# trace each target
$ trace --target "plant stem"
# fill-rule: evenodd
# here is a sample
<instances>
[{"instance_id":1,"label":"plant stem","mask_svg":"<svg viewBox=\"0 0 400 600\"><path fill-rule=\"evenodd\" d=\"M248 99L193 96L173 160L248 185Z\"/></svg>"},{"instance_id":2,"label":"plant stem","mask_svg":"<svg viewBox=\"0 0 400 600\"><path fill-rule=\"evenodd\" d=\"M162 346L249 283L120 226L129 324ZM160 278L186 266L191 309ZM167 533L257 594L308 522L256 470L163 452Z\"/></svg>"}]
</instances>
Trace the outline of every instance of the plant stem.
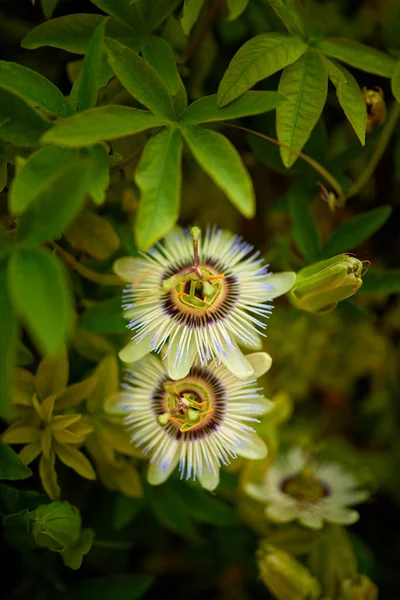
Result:
<instances>
[{"instance_id":1,"label":"plant stem","mask_svg":"<svg viewBox=\"0 0 400 600\"><path fill-rule=\"evenodd\" d=\"M373 153L370 162L360 176L354 183L347 194L347 198L350 198L358 194L368 181L373 174L386 149L400 117L400 103L395 102L392 106L387 120L383 128L380 136L377 142Z\"/></svg>"},{"instance_id":2,"label":"plant stem","mask_svg":"<svg viewBox=\"0 0 400 600\"><path fill-rule=\"evenodd\" d=\"M75 257L62 248L56 244L53 245L57 253L63 257L68 264L84 277L89 280L95 283L106 285L122 286L125 284L117 275L100 273L89 268L82 264L77 261Z\"/></svg>"},{"instance_id":3,"label":"plant stem","mask_svg":"<svg viewBox=\"0 0 400 600\"><path fill-rule=\"evenodd\" d=\"M185 54L183 58L183 63L187 62L190 58L201 42L205 36L213 20L217 10L222 3L223 0L214 0L211 5L209 10L206 16L203 24L198 34L194 38L188 47Z\"/></svg>"},{"instance_id":4,"label":"plant stem","mask_svg":"<svg viewBox=\"0 0 400 600\"><path fill-rule=\"evenodd\" d=\"M328 182L337 195L338 205L343 206L346 198L344 191L339 183L330 172L317 161L305 153L296 151L295 150L273 138L258 132L242 126L224 122L223 125L244 131L284 148L295 154L300 158L306 162Z\"/></svg>"}]
</instances>

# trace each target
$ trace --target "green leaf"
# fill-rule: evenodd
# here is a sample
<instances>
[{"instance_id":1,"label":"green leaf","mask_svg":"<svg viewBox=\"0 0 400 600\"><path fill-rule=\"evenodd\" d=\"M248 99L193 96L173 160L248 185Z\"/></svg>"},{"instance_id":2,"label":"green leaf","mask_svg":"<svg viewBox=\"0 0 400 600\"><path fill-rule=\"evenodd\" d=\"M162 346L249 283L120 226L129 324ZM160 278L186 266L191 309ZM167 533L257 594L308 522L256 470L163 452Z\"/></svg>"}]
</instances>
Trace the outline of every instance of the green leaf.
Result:
<instances>
[{"instance_id":1,"label":"green leaf","mask_svg":"<svg viewBox=\"0 0 400 600\"><path fill-rule=\"evenodd\" d=\"M79 323L79 327L86 330L99 333L108 334L124 333L126 330L126 322L122 316L122 300L120 296L108 299L97 303L90 307L80 315Z\"/></svg>"},{"instance_id":2,"label":"green leaf","mask_svg":"<svg viewBox=\"0 0 400 600\"><path fill-rule=\"evenodd\" d=\"M367 110L365 100L361 90L355 78L342 66L337 65L327 59L324 59L328 69L329 77L336 89L336 93L340 104L347 118L351 124L362 145L365 145L365 139L367 120Z\"/></svg>"},{"instance_id":3,"label":"green leaf","mask_svg":"<svg viewBox=\"0 0 400 600\"><path fill-rule=\"evenodd\" d=\"M288 168L295 163L298 157L296 153L301 151L310 136L312 131L320 117L326 100L328 83L328 74L321 55L317 52L309 51L294 63L283 70L279 85L279 93L286 98L277 108L276 123L278 140L296 152L290 152L287 148L281 147L280 152L283 163Z\"/></svg>"},{"instance_id":4,"label":"green leaf","mask_svg":"<svg viewBox=\"0 0 400 600\"><path fill-rule=\"evenodd\" d=\"M6 284L6 262L0 263L0 312L1 324L0 347L0 417L8 419L12 417L11 395L12 377L17 340L17 322L16 318Z\"/></svg>"},{"instance_id":5,"label":"green leaf","mask_svg":"<svg viewBox=\"0 0 400 600\"><path fill-rule=\"evenodd\" d=\"M107 260L117 251L120 246L120 241L118 236L110 222L105 218L86 208L78 216L64 233L64 237L73 248L77 250L81 250L97 260Z\"/></svg>"},{"instance_id":6,"label":"green leaf","mask_svg":"<svg viewBox=\"0 0 400 600\"><path fill-rule=\"evenodd\" d=\"M306 260L311 262L318 259L321 244L316 220L313 215L308 202L302 195L294 196L290 197L289 205L292 224L292 233L296 244L302 255Z\"/></svg>"},{"instance_id":7,"label":"green leaf","mask_svg":"<svg viewBox=\"0 0 400 600\"><path fill-rule=\"evenodd\" d=\"M297 0L268 0L271 6L282 21L290 33L297 34L306 39L307 37L307 29L302 8L300 2Z\"/></svg>"},{"instance_id":8,"label":"green leaf","mask_svg":"<svg viewBox=\"0 0 400 600\"><path fill-rule=\"evenodd\" d=\"M365 241L384 225L390 216L392 211L391 206L385 205L380 207L357 215L347 220L345 223L335 230L331 237L323 248L320 254L320 259L328 258L335 255L343 252L347 252L358 246Z\"/></svg>"},{"instance_id":9,"label":"green leaf","mask_svg":"<svg viewBox=\"0 0 400 600\"><path fill-rule=\"evenodd\" d=\"M8 179L8 175L7 160L3 158L0 157L0 191L1 193L7 184Z\"/></svg>"},{"instance_id":10,"label":"green leaf","mask_svg":"<svg viewBox=\"0 0 400 600\"><path fill-rule=\"evenodd\" d=\"M17 454L6 444L0 439L0 480L19 480L29 478L32 474L31 469L21 462Z\"/></svg>"},{"instance_id":11,"label":"green leaf","mask_svg":"<svg viewBox=\"0 0 400 600\"><path fill-rule=\"evenodd\" d=\"M274 109L282 103L284 99L281 95L276 92L268 91L251 91L245 93L239 98L235 100L228 105L220 108L217 103L217 95L206 96L192 103L181 115L178 120L180 124L194 124L227 120L264 113Z\"/></svg>"},{"instance_id":12,"label":"green leaf","mask_svg":"<svg viewBox=\"0 0 400 600\"><path fill-rule=\"evenodd\" d=\"M73 86L77 85L76 96L76 111L79 112L96 106L97 100L98 90L101 86L102 66L104 51L104 30L108 19L102 19L93 34L89 43L86 51L82 69Z\"/></svg>"},{"instance_id":13,"label":"green leaf","mask_svg":"<svg viewBox=\"0 0 400 600\"><path fill-rule=\"evenodd\" d=\"M92 161L88 158L74 160L54 172L51 176L47 177L35 199L25 211L19 220L17 228L17 240L25 244L40 243L59 237L64 230L79 212L89 188L93 170ZM55 202L54 190L58 190Z\"/></svg>"},{"instance_id":14,"label":"green leaf","mask_svg":"<svg viewBox=\"0 0 400 600\"><path fill-rule=\"evenodd\" d=\"M109 52L109 60L114 72L127 91L142 104L153 112L169 119L174 119L174 112L171 98L167 87L164 81L153 67L137 54L125 46L114 40L108 40L107 45Z\"/></svg>"},{"instance_id":15,"label":"green leaf","mask_svg":"<svg viewBox=\"0 0 400 600\"><path fill-rule=\"evenodd\" d=\"M138 36L145 38L155 30L177 6L181 0L139 0L133 4L128 2L128 0L91 0L94 5L116 18L130 25Z\"/></svg>"},{"instance_id":16,"label":"green leaf","mask_svg":"<svg viewBox=\"0 0 400 600\"><path fill-rule=\"evenodd\" d=\"M150 112L128 107L116 105L108 105L87 110L58 122L47 132L42 141L46 143L53 143L70 147L80 147L95 144L105 140L110 140L141 132L149 128L162 126L168 124L167 119L151 114Z\"/></svg>"},{"instance_id":17,"label":"green leaf","mask_svg":"<svg viewBox=\"0 0 400 600\"><path fill-rule=\"evenodd\" d=\"M363 284L358 293L367 294L385 295L394 294L400 294L400 269L385 270L381 270L370 268L363 277Z\"/></svg>"},{"instance_id":18,"label":"green leaf","mask_svg":"<svg viewBox=\"0 0 400 600\"><path fill-rule=\"evenodd\" d=\"M128 526L137 516L143 504L143 498L130 498L122 494L116 494L113 515L113 525L116 530L121 530Z\"/></svg>"},{"instance_id":19,"label":"green leaf","mask_svg":"<svg viewBox=\"0 0 400 600\"><path fill-rule=\"evenodd\" d=\"M231 507L224 502L214 497L199 487L195 487L187 484L182 486L181 481L176 489L186 506L188 511L192 518L202 523L206 523L220 527L228 527L240 525L240 521Z\"/></svg>"},{"instance_id":20,"label":"green leaf","mask_svg":"<svg viewBox=\"0 0 400 600\"><path fill-rule=\"evenodd\" d=\"M15 513L20 512L25 509L30 510L34 510L38 506L45 503L47 499L43 494L33 491L27 490L29 491L19 490L4 484L0 484L0 509L7 513Z\"/></svg>"},{"instance_id":21,"label":"green leaf","mask_svg":"<svg viewBox=\"0 0 400 600\"><path fill-rule=\"evenodd\" d=\"M400 103L400 60L398 60L395 66L392 78L391 83L392 92L396 100Z\"/></svg>"},{"instance_id":22,"label":"green leaf","mask_svg":"<svg viewBox=\"0 0 400 600\"><path fill-rule=\"evenodd\" d=\"M135 173L135 180L141 192L140 202L135 223L135 238L138 248L143 251L147 250L170 230L178 219L179 213L181 182L181 167L182 139L178 128L167 128L149 141L147 144Z\"/></svg>"},{"instance_id":23,"label":"green leaf","mask_svg":"<svg viewBox=\"0 0 400 600\"><path fill-rule=\"evenodd\" d=\"M223 106L236 99L255 84L296 61L307 50L307 44L299 38L279 33L268 33L258 35L245 43L234 56L229 65L219 86L218 95L218 106Z\"/></svg>"},{"instance_id":24,"label":"green leaf","mask_svg":"<svg viewBox=\"0 0 400 600\"><path fill-rule=\"evenodd\" d=\"M51 82L43 76L32 70L16 63L5 61L0 61L0 86L14 92L36 107L40 107L57 116L64 117L73 113L73 111L59 89Z\"/></svg>"},{"instance_id":25,"label":"green leaf","mask_svg":"<svg viewBox=\"0 0 400 600\"><path fill-rule=\"evenodd\" d=\"M106 191L110 183L110 170L109 157L103 145L96 145L85 150L85 153L92 158L92 178L89 184L89 189L88 191L94 202L99 205L103 204L106 198Z\"/></svg>"},{"instance_id":26,"label":"green leaf","mask_svg":"<svg viewBox=\"0 0 400 600\"><path fill-rule=\"evenodd\" d=\"M164 81L171 95L174 96L177 91L177 72L175 56L173 49L167 41L159 37L151 36L142 46L141 51L144 58L160 76Z\"/></svg>"},{"instance_id":27,"label":"green leaf","mask_svg":"<svg viewBox=\"0 0 400 600\"><path fill-rule=\"evenodd\" d=\"M92 36L99 23L105 18L100 15L90 14L73 14L49 20L41 24L29 32L27 36L21 42L22 47L28 49L34 49L44 46L51 46L79 54L84 54ZM106 35L114 39L119 39L128 45L140 49L140 42L136 39L132 28L119 21L111 19L107 22L106 31Z\"/></svg>"},{"instance_id":28,"label":"green leaf","mask_svg":"<svg viewBox=\"0 0 400 600\"><path fill-rule=\"evenodd\" d=\"M353 40L332 37L321 39L316 41L315 46L328 56L335 58L361 70L388 78L392 77L396 63L394 58L380 51Z\"/></svg>"},{"instance_id":29,"label":"green leaf","mask_svg":"<svg viewBox=\"0 0 400 600\"><path fill-rule=\"evenodd\" d=\"M189 147L199 165L224 192L229 199L246 218L253 218L255 214L255 198L252 180L242 161L240 154L228 139L219 133L199 127L182 125L182 132Z\"/></svg>"},{"instance_id":30,"label":"green leaf","mask_svg":"<svg viewBox=\"0 0 400 600\"><path fill-rule=\"evenodd\" d=\"M191 519L186 505L178 493L169 486L165 484L156 488L149 485L145 487L146 495L146 499L159 522L169 530L176 534L192 541L198 541L199 537Z\"/></svg>"},{"instance_id":31,"label":"green leaf","mask_svg":"<svg viewBox=\"0 0 400 600\"><path fill-rule=\"evenodd\" d=\"M10 259L8 274L9 290L17 311L26 325L33 338L43 353L53 354L60 350L70 329L73 312L72 298L67 283L64 269L61 262L47 250L38 247L28 250L15 251Z\"/></svg>"},{"instance_id":32,"label":"green leaf","mask_svg":"<svg viewBox=\"0 0 400 600\"><path fill-rule=\"evenodd\" d=\"M173 103L175 115L178 116L187 108L188 104L188 98L186 89L179 74L177 74L177 92L173 99Z\"/></svg>"},{"instance_id":33,"label":"green leaf","mask_svg":"<svg viewBox=\"0 0 400 600\"><path fill-rule=\"evenodd\" d=\"M78 540L70 542L64 547L62 554L62 558L65 565L74 570L80 569L83 561L83 556L89 552L92 546L94 540L95 534L94 530L90 529L84 529L80 534Z\"/></svg>"},{"instance_id":34,"label":"green leaf","mask_svg":"<svg viewBox=\"0 0 400 600\"><path fill-rule=\"evenodd\" d=\"M0 138L19 146L39 146L41 137L51 125L50 121L43 116L22 98L18 95L5 88L0 88Z\"/></svg>"},{"instance_id":35,"label":"green leaf","mask_svg":"<svg viewBox=\"0 0 400 600\"><path fill-rule=\"evenodd\" d=\"M184 0L183 11L181 21L180 21L182 29L186 36L189 36L191 29L198 19L201 10L205 0Z\"/></svg>"},{"instance_id":36,"label":"green leaf","mask_svg":"<svg viewBox=\"0 0 400 600\"><path fill-rule=\"evenodd\" d=\"M60 0L41 0L41 5L44 16L45 15L46 19L50 19L59 1Z\"/></svg>"},{"instance_id":37,"label":"green leaf","mask_svg":"<svg viewBox=\"0 0 400 600\"><path fill-rule=\"evenodd\" d=\"M227 5L229 13L228 17L228 21L232 21L238 18L244 11L249 3L249 0L227 0Z\"/></svg>"},{"instance_id":38,"label":"green leaf","mask_svg":"<svg viewBox=\"0 0 400 600\"><path fill-rule=\"evenodd\" d=\"M120 574L111 576L105 578L89 579L85 579L76 586L73 591L73 596L74 600L108 600L111 598L115 598L119 600L137 600L145 594L152 584L154 580L153 576L147 575Z\"/></svg>"}]
</instances>

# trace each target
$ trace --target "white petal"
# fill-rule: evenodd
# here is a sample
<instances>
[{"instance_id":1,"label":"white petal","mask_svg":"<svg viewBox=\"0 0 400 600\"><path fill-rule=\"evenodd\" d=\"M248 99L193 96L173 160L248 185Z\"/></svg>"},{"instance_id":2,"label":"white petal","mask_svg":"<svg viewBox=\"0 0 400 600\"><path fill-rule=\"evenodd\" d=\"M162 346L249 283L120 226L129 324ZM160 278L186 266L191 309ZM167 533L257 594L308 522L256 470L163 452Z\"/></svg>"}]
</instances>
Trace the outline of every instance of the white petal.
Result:
<instances>
[{"instance_id":1,"label":"white petal","mask_svg":"<svg viewBox=\"0 0 400 600\"><path fill-rule=\"evenodd\" d=\"M296 508L294 506L273 504L268 506L265 511L267 518L274 522L279 523L287 523L295 519L297 516Z\"/></svg>"},{"instance_id":2,"label":"white petal","mask_svg":"<svg viewBox=\"0 0 400 600\"><path fill-rule=\"evenodd\" d=\"M182 355L179 352L179 347L180 337L177 335L168 348L167 367L168 374L172 379L177 380L181 379L187 376L192 366L197 353L197 349L194 336L192 336L189 346L189 350Z\"/></svg>"},{"instance_id":3,"label":"white petal","mask_svg":"<svg viewBox=\"0 0 400 600\"><path fill-rule=\"evenodd\" d=\"M268 290L268 298L273 299L287 293L287 292L291 290L294 285L296 281L296 273L288 271L288 272L277 273L272 275L267 278L267 283L274 287L270 293Z\"/></svg>"},{"instance_id":4,"label":"white petal","mask_svg":"<svg viewBox=\"0 0 400 600\"><path fill-rule=\"evenodd\" d=\"M220 480L219 471L219 467L216 467L216 472L211 471L204 467L202 473L198 473L198 477L199 481L203 488L207 489L209 491L215 490L218 485Z\"/></svg>"},{"instance_id":5,"label":"white petal","mask_svg":"<svg viewBox=\"0 0 400 600\"><path fill-rule=\"evenodd\" d=\"M179 454L178 449L170 462L165 465L161 465L155 461L149 465L147 474L147 478L148 482L152 485L159 485L165 482L174 470L179 462Z\"/></svg>"},{"instance_id":6,"label":"white petal","mask_svg":"<svg viewBox=\"0 0 400 600\"><path fill-rule=\"evenodd\" d=\"M254 370L254 377L258 378L265 374L271 368L272 362L272 358L268 353L264 352L258 352L247 355L246 357L249 362Z\"/></svg>"},{"instance_id":7,"label":"white petal","mask_svg":"<svg viewBox=\"0 0 400 600\"><path fill-rule=\"evenodd\" d=\"M116 260L113 265L113 269L116 274L122 279L128 282L133 283L135 276L135 272L137 272L138 268L137 260L131 257L123 257Z\"/></svg>"},{"instance_id":8,"label":"white petal","mask_svg":"<svg viewBox=\"0 0 400 600\"><path fill-rule=\"evenodd\" d=\"M309 528L317 530L322 528L323 524L323 520L321 516L310 511L308 512L304 512L300 517L299 515L298 521L303 525Z\"/></svg>"},{"instance_id":9,"label":"white petal","mask_svg":"<svg viewBox=\"0 0 400 600\"><path fill-rule=\"evenodd\" d=\"M353 524L359 520L359 514L357 511L349 509L342 507L331 507L324 511L324 516L325 520L331 523L342 525L349 525Z\"/></svg>"},{"instance_id":10,"label":"white petal","mask_svg":"<svg viewBox=\"0 0 400 600\"><path fill-rule=\"evenodd\" d=\"M142 357L151 352L152 349L150 345L153 335L149 334L142 339L142 340L138 342L133 340L126 345L119 353L119 357L122 361L126 363L130 363L135 362L141 359Z\"/></svg>"},{"instance_id":11,"label":"white petal","mask_svg":"<svg viewBox=\"0 0 400 600\"><path fill-rule=\"evenodd\" d=\"M263 346L263 339L258 335L254 332L253 331L254 341L251 343L244 343L240 338L236 338L236 342L247 350L257 351L261 351Z\"/></svg>"},{"instance_id":12,"label":"white petal","mask_svg":"<svg viewBox=\"0 0 400 600\"><path fill-rule=\"evenodd\" d=\"M247 441L245 446L237 449L237 454L242 457L253 460L261 459L266 457L268 452L266 445L262 439L261 439L255 432L251 434L251 438Z\"/></svg>"},{"instance_id":13,"label":"white petal","mask_svg":"<svg viewBox=\"0 0 400 600\"><path fill-rule=\"evenodd\" d=\"M233 348L228 348L228 346L225 346L222 351L219 355L219 357L222 362L228 369L230 371L240 379L246 379L254 376L254 370L252 366L239 349L235 343Z\"/></svg>"},{"instance_id":14,"label":"white petal","mask_svg":"<svg viewBox=\"0 0 400 600\"><path fill-rule=\"evenodd\" d=\"M248 483L244 485L244 490L247 495L248 495L252 498L260 502L266 503L267 500L264 487L265 486Z\"/></svg>"}]
</instances>

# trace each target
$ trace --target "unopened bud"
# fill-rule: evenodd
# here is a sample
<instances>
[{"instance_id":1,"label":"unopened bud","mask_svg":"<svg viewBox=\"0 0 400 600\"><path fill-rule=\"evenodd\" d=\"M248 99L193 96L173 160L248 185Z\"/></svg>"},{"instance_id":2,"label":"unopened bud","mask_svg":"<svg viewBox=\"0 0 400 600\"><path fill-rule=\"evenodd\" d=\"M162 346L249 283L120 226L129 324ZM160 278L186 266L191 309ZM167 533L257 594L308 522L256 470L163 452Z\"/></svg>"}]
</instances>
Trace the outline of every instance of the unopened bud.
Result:
<instances>
[{"instance_id":1,"label":"unopened bud","mask_svg":"<svg viewBox=\"0 0 400 600\"><path fill-rule=\"evenodd\" d=\"M37 544L48 548L52 550L60 550L67 544L77 539L80 533L81 525L81 519L78 511L65 501L55 501L47 505L41 505L29 514L32 521L31 530Z\"/></svg>"},{"instance_id":2,"label":"unopened bud","mask_svg":"<svg viewBox=\"0 0 400 600\"><path fill-rule=\"evenodd\" d=\"M264 540L260 545L257 554L257 561L261 579L277 600L313 600L319 598L320 592L320 586L318 582L304 566L287 552L269 544Z\"/></svg>"},{"instance_id":3,"label":"unopened bud","mask_svg":"<svg viewBox=\"0 0 400 600\"><path fill-rule=\"evenodd\" d=\"M376 125L380 125L385 122L387 115L387 111L383 91L380 87L376 87L373 89L367 89L365 86L362 90L367 108L367 124L366 129L367 133L373 130Z\"/></svg>"},{"instance_id":4,"label":"unopened bud","mask_svg":"<svg viewBox=\"0 0 400 600\"><path fill-rule=\"evenodd\" d=\"M356 258L345 254L341 254L329 259L321 261L300 270L297 274L296 283L289 296L291 301L297 308L309 312L328 312L336 307L337 303L355 294L362 285L363 263Z\"/></svg>"},{"instance_id":5,"label":"unopened bud","mask_svg":"<svg viewBox=\"0 0 400 600\"><path fill-rule=\"evenodd\" d=\"M360 575L359 577L352 579L346 579L342 584L340 600L378 600L378 588L366 575Z\"/></svg>"}]
</instances>

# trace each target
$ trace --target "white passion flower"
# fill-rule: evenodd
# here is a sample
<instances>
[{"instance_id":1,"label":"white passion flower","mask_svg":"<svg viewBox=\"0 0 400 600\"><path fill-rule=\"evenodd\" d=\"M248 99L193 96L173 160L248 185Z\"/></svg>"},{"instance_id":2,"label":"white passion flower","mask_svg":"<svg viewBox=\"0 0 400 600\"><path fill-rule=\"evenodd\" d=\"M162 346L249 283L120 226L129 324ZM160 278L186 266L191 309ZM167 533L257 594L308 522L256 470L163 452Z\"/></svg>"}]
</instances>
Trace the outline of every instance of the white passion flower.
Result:
<instances>
[{"instance_id":1,"label":"white passion flower","mask_svg":"<svg viewBox=\"0 0 400 600\"><path fill-rule=\"evenodd\" d=\"M202 238L199 229L195 227L191 231L180 229L171 233L160 243L140 258L125 257L117 260L114 265L115 272L128 283L123 303L124 315L129 321L128 327L132 332L132 340L120 353L120 359L127 363L138 360L151 351L160 352L168 339L167 362L168 373L172 379L179 379L187 375L196 357L204 367L211 359L224 364L236 376L243 379L253 376L254 372L249 362L238 348L238 344L254 349L260 349L266 319L271 311L270 301L291 289L295 282L295 273L287 272L274 275L268 272L260 253L238 236L215 228L207 230Z\"/></svg>"},{"instance_id":2,"label":"white passion flower","mask_svg":"<svg viewBox=\"0 0 400 600\"><path fill-rule=\"evenodd\" d=\"M163 484L178 465L181 477L198 479L204 488L212 490L218 486L220 466L228 464L238 456L259 460L267 455L267 448L251 426L262 415L273 407L273 403L262 396L255 379L240 380L227 370L224 365L193 366L187 376L179 380L172 380L166 370L164 362L153 354L132 365L128 373L124 392L120 393L119 410L125 413L125 422L132 434L131 440L143 453L151 455L147 478L151 485ZM267 353L254 353L247 357L257 376L267 371L272 363Z\"/></svg>"},{"instance_id":3,"label":"white passion flower","mask_svg":"<svg viewBox=\"0 0 400 600\"><path fill-rule=\"evenodd\" d=\"M296 520L303 525L312 529L320 529L325 522L343 525L349 525L355 523L359 518L358 512L347 507L366 501L369 495L368 491L358 489L358 482L354 476L335 463L317 462L301 448L293 448L286 456L281 458L272 466L268 468L263 481L260 485L248 483L245 489L248 495L257 500L266 503L266 517L275 523L286 523Z\"/></svg>"}]
</instances>

